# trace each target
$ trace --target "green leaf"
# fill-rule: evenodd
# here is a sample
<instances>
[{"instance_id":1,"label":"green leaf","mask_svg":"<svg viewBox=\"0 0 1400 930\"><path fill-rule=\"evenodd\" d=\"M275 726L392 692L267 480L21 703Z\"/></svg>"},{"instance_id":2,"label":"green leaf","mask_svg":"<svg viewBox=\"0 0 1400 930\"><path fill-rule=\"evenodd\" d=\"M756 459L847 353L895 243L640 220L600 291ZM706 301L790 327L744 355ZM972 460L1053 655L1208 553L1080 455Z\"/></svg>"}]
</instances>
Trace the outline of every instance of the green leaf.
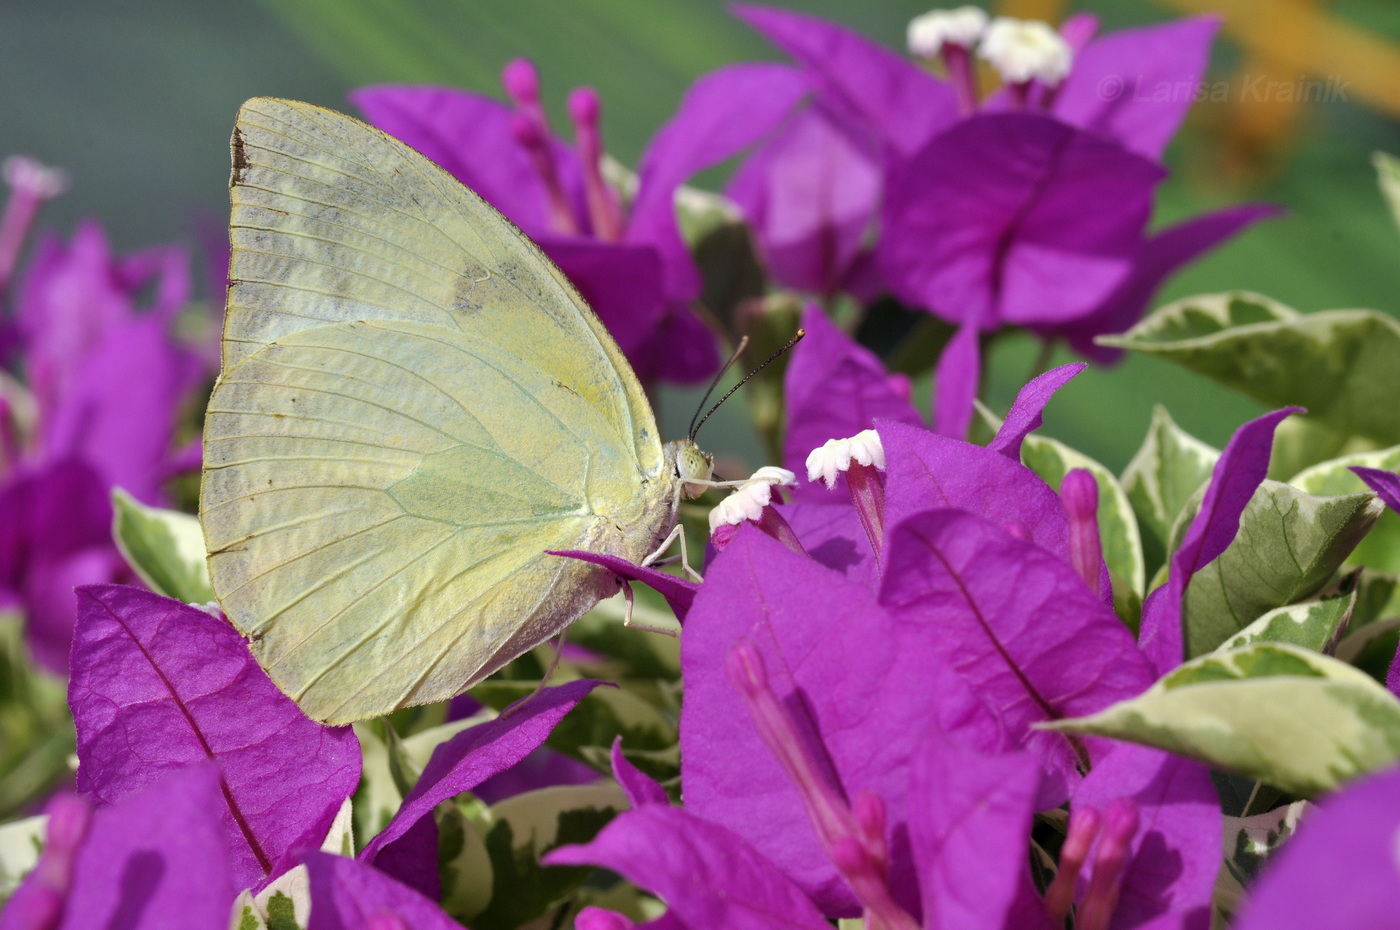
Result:
<instances>
[{"instance_id":1,"label":"green leaf","mask_svg":"<svg viewBox=\"0 0 1400 930\"><path fill-rule=\"evenodd\" d=\"M545 745L605 772L610 771L610 752L614 740L620 737L629 749L652 753L651 757L658 765L648 772L663 782L675 777L679 770L679 754L675 715L662 710L675 698L665 701L645 696L633 690L634 682L622 681L619 688L599 688L590 693L552 731ZM534 684L490 679L471 690L472 696L491 707L502 708L529 693Z\"/></svg>"},{"instance_id":2,"label":"green leaf","mask_svg":"<svg viewBox=\"0 0 1400 930\"><path fill-rule=\"evenodd\" d=\"M1231 879L1229 886L1231 911L1236 910L1243 896L1244 888L1250 884L1266 861L1295 832L1298 822L1309 806L1306 802L1299 801L1248 817L1225 816L1224 820L1225 854L1225 869L1220 876L1221 882ZM1215 898L1219 900L1221 888L1218 883Z\"/></svg>"},{"instance_id":3,"label":"green leaf","mask_svg":"<svg viewBox=\"0 0 1400 930\"><path fill-rule=\"evenodd\" d=\"M1348 436L1310 418L1295 415L1287 418L1276 429L1267 477L1277 480L1286 480L1308 468L1351 452L1374 448L1375 444L1361 437Z\"/></svg>"},{"instance_id":4,"label":"green leaf","mask_svg":"<svg viewBox=\"0 0 1400 930\"><path fill-rule=\"evenodd\" d=\"M1281 642L1322 653L1331 653L1350 618L1357 594L1354 589L1348 593L1278 608L1267 612L1241 631L1224 642L1216 651L1228 651L1261 642Z\"/></svg>"},{"instance_id":5,"label":"green leaf","mask_svg":"<svg viewBox=\"0 0 1400 930\"><path fill-rule=\"evenodd\" d=\"M496 713L488 711L483 711L469 717L429 727L402 738L399 744L412 775L412 779L414 783L427 765L437 747L451 739L464 730L496 718Z\"/></svg>"},{"instance_id":6,"label":"green leaf","mask_svg":"<svg viewBox=\"0 0 1400 930\"><path fill-rule=\"evenodd\" d=\"M481 807L480 802L472 798L464 798L459 801L444 802L433 809L439 833L439 871L442 884L441 906L458 921L470 927L472 920L490 904L494 880L491 859L480 831L467 812Z\"/></svg>"},{"instance_id":7,"label":"green leaf","mask_svg":"<svg viewBox=\"0 0 1400 930\"><path fill-rule=\"evenodd\" d=\"M625 795L615 785L551 787L514 796L492 807L485 842L493 868L493 891L490 905L473 918L472 930L510 930L544 914L551 906L581 886L593 871L590 867L545 867L539 861L541 856L559 846L591 842L600 830L620 811L628 807Z\"/></svg>"},{"instance_id":8,"label":"green leaf","mask_svg":"<svg viewBox=\"0 0 1400 930\"><path fill-rule=\"evenodd\" d=\"M1355 629L1381 619L1390 618L1400 618L1400 575L1373 571L1363 571L1359 582L1357 604L1354 610L1351 626Z\"/></svg>"},{"instance_id":9,"label":"green leaf","mask_svg":"<svg viewBox=\"0 0 1400 930\"><path fill-rule=\"evenodd\" d=\"M245 889L235 898L233 911L237 916L234 930L303 930L309 915L310 901L309 880L305 865L298 865L280 875L254 896L251 889Z\"/></svg>"},{"instance_id":10,"label":"green leaf","mask_svg":"<svg viewBox=\"0 0 1400 930\"><path fill-rule=\"evenodd\" d=\"M363 757L362 775L353 797L354 831L361 848L386 827L402 803L404 795L396 783L391 766L389 749L384 735L386 724L383 720L355 722L353 728L360 745Z\"/></svg>"},{"instance_id":11,"label":"green leaf","mask_svg":"<svg viewBox=\"0 0 1400 930\"><path fill-rule=\"evenodd\" d=\"M233 924L234 930L263 930L266 924L253 908L250 891L245 889L234 902L234 912L237 916L237 921Z\"/></svg>"},{"instance_id":12,"label":"green leaf","mask_svg":"<svg viewBox=\"0 0 1400 930\"><path fill-rule=\"evenodd\" d=\"M406 797L416 784L422 772L424 763L410 749L389 720L386 718L382 720L384 741L387 751L387 766L395 788L401 796ZM484 720L488 715L481 715Z\"/></svg>"},{"instance_id":13,"label":"green leaf","mask_svg":"<svg viewBox=\"0 0 1400 930\"><path fill-rule=\"evenodd\" d=\"M1181 666L1140 695L1091 716L1042 725L1048 730L1121 739L1163 749L1272 784L1302 798L1332 789L1351 778L1389 766L1400 759L1400 702L1370 677L1335 659L1282 643L1258 643L1241 649L1200 657Z\"/></svg>"},{"instance_id":14,"label":"green leaf","mask_svg":"<svg viewBox=\"0 0 1400 930\"><path fill-rule=\"evenodd\" d=\"M1125 492L1112 472L1098 462L1056 440L1031 434L1023 441L1021 453L1022 462L1058 492L1065 475L1072 469L1085 469L1094 476L1099 492L1099 504L1097 516L1105 560L1112 572L1127 583L1140 596L1146 582L1142 545L1132 507Z\"/></svg>"},{"instance_id":15,"label":"green leaf","mask_svg":"<svg viewBox=\"0 0 1400 930\"><path fill-rule=\"evenodd\" d=\"M114 509L113 535L117 546L130 565L153 591L191 604L205 604L215 600L207 571L205 542L199 521L193 516L177 511L145 506L119 488L114 488L112 494Z\"/></svg>"},{"instance_id":16,"label":"green leaf","mask_svg":"<svg viewBox=\"0 0 1400 930\"><path fill-rule=\"evenodd\" d=\"M601 601L568 629L568 641L615 661L606 671L610 680L626 677L679 680L679 637L646 632L624 626L625 602L620 596ZM647 585L634 585L634 622L648 629L666 628L668 622L680 631L674 614L660 594Z\"/></svg>"},{"instance_id":17,"label":"green leaf","mask_svg":"<svg viewBox=\"0 0 1400 930\"><path fill-rule=\"evenodd\" d=\"M1400 227L1400 159L1387 153L1378 151L1373 153L1372 160L1378 176L1379 187L1395 221Z\"/></svg>"},{"instance_id":18,"label":"green leaf","mask_svg":"<svg viewBox=\"0 0 1400 930\"><path fill-rule=\"evenodd\" d=\"M1336 657L1356 667L1380 682L1384 683L1400 642L1400 576L1362 569L1357 592L1357 604L1354 610L1348 633L1339 644L1336 651Z\"/></svg>"},{"instance_id":19,"label":"green leaf","mask_svg":"<svg viewBox=\"0 0 1400 930\"><path fill-rule=\"evenodd\" d=\"M1162 307L1123 335L1099 338L1102 343L1161 357L1211 378L1270 407L1303 405L1311 418L1344 435L1359 435L1386 446L1400 444L1400 404L1394 403L1393 375L1400 367L1400 323L1386 314L1368 310L1333 310L1304 315L1262 296L1241 291L1188 298Z\"/></svg>"},{"instance_id":20,"label":"green leaf","mask_svg":"<svg viewBox=\"0 0 1400 930\"><path fill-rule=\"evenodd\" d=\"M47 815L37 815L17 821L0 825L0 902L12 894L21 881L35 866L46 836Z\"/></svg>"},{"instance_id":21,"label":"green leaf","mask_svg":"<svg viewBox=\"0 0 1400 930\"><path fill-rule=\"evenodd\" d=\"M1400 468L1400 445L1389 448L1355 453L1334 458L1318 463L1301 471L1287 481L1291 485L1316 496L1336 495L1368 491L1368 487L1351 469L1354 465L1394 471Z\"/></svg>"},{"instance_id":22,"label":"green leaf","mask_svg":"<svg viewBox=\"0 0 1400 930\"><path fill-rule=\"evenodd\" d=\"M1392 618L1367 624L1355 633L1345 638L1338 646L1337 657L1357 668L1378 682L1385 683L1400 645L1400 618Z\"/></svg>"},{"instance_id":23,"label":"green leaf","mask_svg":"<svg viewBox=\"0 0 1400 930\"><path fill-rule=\"evenodd\" d=\"M291 897L279 892L271 897L267 903L267 930L302 930L302 926L297 920L295 903Z\"/></svg>"},{"instance_id":24,"label":"green leaf","mask_svg":"<svg viewBox=\"0 0 1400 930\"><path fill-rule=\"evenodd\" d=\"M1288 485L1265 479L1243 511L1237 536L1224 553L1193 576L1185 597L1185 633L1188 658L1206 654L1272 609L1307 599L1319 592L1379 517L1382 507L1371 493L1316 498Z\"/></svg>"},{"instance_id":25,"label":"green leaf","mask_svg":"<svg viewBox=\"0 0 1400 930\"><path fill-rule=\"evenodd\" d=\"M321 846L321 850L333 854L352 858L356 854L353 829L353 802L347 798L342 804L333 821Z\"/></svg>"},{"instance_id":26,"label":"green leaf","mask_svg":"<svg viewBox=\"0 0 1400 930\"><path fill-rule=\"evenodd\" d=\"M67 681L34 664L24 633L24 626L19 616L0 611L0 820L12 818L33 809L73 776L69 761L75 750L74 724L67 703Z\"/></svg>"},{"instance_id":27,"label":"green leaf","mask_svg":"<svg viewBox=\"0 0 1400 930\"><path fill-rule=\"evenodd\" d=\"M1291 478L1289 483L1313 495L1333 495L1350 493L1369 492L1369 487L1349 469L1353 466L1362 466L1391 471L1400 471L1400 445L1385 449L1354 453L1316 464ZM1363 565L1376 570L1393 573L1400 572L1400 515L1387 508L1373 528L1359 544L1348 559L1348 565Z\"/></svg>"},{"instance_id":28,"label":"green leaf","mask_svg":"<svg viewBox=\"0 0 1400 930\"><path fill-rule=\"evenodd\" d=\"M1135 515L1140 532L1145 564L1154 571L1165 563L1168 541L1175 521L1191 498L1209 478L1220 453L1178 427L1163 406L1154 407L1153 417L1144 442L1123 473L1122 486Z\"/></svg>"}]
</instances>

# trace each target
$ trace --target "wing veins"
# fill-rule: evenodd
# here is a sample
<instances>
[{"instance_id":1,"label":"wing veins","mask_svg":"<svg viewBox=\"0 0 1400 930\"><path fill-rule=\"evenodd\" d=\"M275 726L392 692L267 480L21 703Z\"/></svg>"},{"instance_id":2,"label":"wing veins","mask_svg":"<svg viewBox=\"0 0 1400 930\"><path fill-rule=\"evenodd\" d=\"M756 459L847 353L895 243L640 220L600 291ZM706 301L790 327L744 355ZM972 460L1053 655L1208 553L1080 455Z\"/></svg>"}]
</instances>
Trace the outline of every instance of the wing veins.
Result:
<instances>
[{"instance_id":1,"label":"wing veins","mask_svg":"<svg viewBox=\"0 0 1400 930\"><path fill-rule=\"evenodd\" d=\"M246 500L261 495L300 490L327 490L328 486L321 484L282 486L276 487L271 490L262 489L250 492L246 494L228 498L210 507L203 508L208 513L230 504ZM335 486L336 490L352 489L372 492L385 493L383 488L378 487L340 484Z\"/></svg>"},{"instance_id":2,"label":"wing veins","mask_svg":"<svg viewBox=\"0 0 1400 930\"><path fill-rule=\"evenodd\" d=\"M449 348L455 348L463 354L473 358L500 374L502 378L517 389L521 397L531 402L540 410L549 416L562 430L573 438L580 449L587 451L589 447L563 420L526 389L515 376L488 359L464 347L457 346L426 334L415 334L416 336Z\"/></svg>"},{"instance_id":3,"label":"wing veins","mask_svg":"<svg viewBox=\"0 0 1400 930\"><path fill-rule=\"evenodd\" d=\"M299 455L277 455L269 454L256 457L220 463L208 466L212 470L246 466L260 462L311 461L325 461L344 462L375 466L403 467L403 463L377 459L346 455L342 456L303 454Z\"/></svg>"},{"instance_id":4,"label":"wing veins","mask_svg":"<svg viewBox=\"0 0 1400 930\"><path fill-rule=\"evenodd\" d=\"M278 420L288 419L287 414L280 415L272 411L252 410L239 410L209 407L205 410L207 414L238 416L262 417ZM315 422L351 427L384 436L392 436L392 434L360 423L323 416L316 416ZM218 441L229 439L254 438L266 437L274 434L232 434L218 437ZM233 383L246 384L261 382L239 381Z\"/></svg>"},{"instance_id":5,"label":"wing veins","mask_svg":"<svg viewBox=\"0 0 1400 930\"><path fill-rule=\"evenodd\" d=\"M360 593L334 613L325 618L295 643L287 645L279 659L264 668L270 672L272 666L289 657L307 641L346 612L360 603L369 595L448 542L453 538L453 534L446 534L424 551L416 553L407 561L379 579L367 589ZM362 646L369 639L378 635L401 615L391 613L378 626L365 632L355 644L345 649L323 669L302 685L297 696L299 698L345 658ZM473 564L478 565L493 557L499 557L499 552L486 557Z\"/></svg>"},{"instance_id":6,"label":"wing veins","mask_svg":"<svg viewBox=\"0 0 1400 930\"><path fill-rule=\"evenodd\" d=\"M244 246L238 246L237 253L244 255L265 255L302 264L313 264L349 274L372 281L419 300L451 317L451 309L401 285L369 274L324 261ZM309 287L302 284L246 276L240 268L237 282L244 284L260 284L289 290L335 298L347 299L347 295L342 292ZM364 301L354 301L385 309L390 309L381 304ZM328 323L347 322L343 320L330 319ZM311 319L321 319L317 317L307 317Z\"/></svg>"},{"instance_id":7,"label":"wing veins","mask_svg":"<svg viewBox=\"0 0 1400 930\"><path fill-rule=\"evenodd\" d=\"M416 201L412 201L417 210L411 211L399 207L391 197L381 202L361 196L351 200L351 203L371 203L384 206L385 212L396 214L416 223L420 223L430 227L445 241L475 258L473 253L431 220ZM344 201L332 202L316 199L308 194L296 193L273 189L245 181L236 186L241 190L254 190L302 203L317 205L335 210L341 210L373 221L375 217L346 207ZM253 163L260 169L272 175L281 176L319 186L331 191L344 190L316 176L299 173L264 161ZM250 148L263 150L309 166L319 171L326 170L353 180L365 180L360 176L347 173L330 166L288 153L245 143L245 152ZM236 205L244 208L263 207L255 202L245 201ZM400 193L389 187L381 187L391 195ZM332 153L322 151L333 159L339 157ZM297 216L309 216L299 212Z\"/></svg>"},{"instance_id":8,"label":"wing veins","mask_svg":"<svg viewBox=\"0 0 1400 930\"><path fill-rule=\"evenodd\" d=\"M323 208L331 212L361 218L366 221L367 226L350 226L327 219L312 211L297 210L293 211L269 206L253 198L246 198L234 203L235 212L278 211L294 217L348 229L397 247L395 243L373 232L384 225L383 217L354 208L364 204L378 205L378 202L362 197L333 201L319 199L309 193L294 193L257 184L244 182L237 186L240 191L259 192L288 203ZM474 258L478 257L420 212L411 212L386 204L383 213L395 214L415 224L430 227L445 244ZM268 167L266 171L322 187L331 192L344 191L317 178ZM245 223L233 222L230 228L263 229ZM267 231L282 233L286 230L275 229Z\"/></svg>"},{"instance_id":9,"label":"wing veins","mask_svg":"<svg viewBox=\"0 0 1400 930\"><path fill-rule=\"evenodd\" d=\"M450 401L479 426L495 445L495 449L469 442L459 437L453 437L459 444L476 448L520 466L566 496L572 493L537 471L527 468L523 464L507 455L497 438L460 399L445 391L425 376L393 360L344 347L335 347L333 351L354 355L391 366L410 375L430 387L433 391ZM558 424L562 430L573 438L580 449L587 451L588 445L556 415L525 390L516 378L486 358L467 349L420 333L413 333L415 337L422 338L456 350L462 354L475 359L500 374L502 378L517 389L522 396L535 404ZM345 378L369 384L375 383L346 374L340 374ZM311 372L320 371L278 362L286 367ZM367 321L365 325L372 326L378 321ZM359 399L340 394L348 399Z\"/></svg>"},{"instance_id":10,"label":"wing veins","mask_svg":"<svg viewBox=\"0 0 1400 930\"><path fill-rule=\"evenodd\" d=\"M291 558L266 568L256 574L250 576L237 586L226 593L225 597L231 596L251 583L309 556L322 552L327 546L322 546L318 548L299 553ZM332 544L350 540L369 532L376 530L408 515L402 511L380 522L360 529L336 539Z\"/></svg>"},{"instance_id":11,"label":"wing veins","mask_svg":"<svg viewBox=\"0 0 1400 930\"><path fill-rule=\"evenodd\" d=\"M489 448L471 443L432 424L413 416L405 411L363 398L351 396L338 391L310 386L289 387L288 390L334 396L357 401L418 424L452 441L453 445L467 445L489 452ZM295 365L278 360L262 359L266 363L309 373L325 373L320 369L313 369ZM266 382L252 381L235 381L224 379L223 384L239 384L259 386L267 386ZM366 380L357 378L344 373L338 373L338 377L378 387L382 386ZM297 416L288 419L310 419ZM251 414L259 411L245 411Z\"/></svg>"},{"instance_id":12,"label":"wing veins","mask_svg":"<svg viewBox=\"0 0 1400 930\"><path fill-rule=\"evenodd\" d=\"M420 686L451 651L455 643L454 639L448 638L445 644L431 661L425 664L422 670L407 688L400 693L398 700L400 704ZM464 606L444 619L426 635L424 639L437 634L442 628L455 621L467 611L468 607ZM558 578L557 570L548 585L542 586L543 592L525 616L533 616ZM473 600L471 604L479 603L487 593L494 591L511 578L508 577L491 585L488 590ZM410 654L406 653L391 661L386 668L386 672L408 659ZM517 570L522 571L540 560L542 556L536 556ZM463 575L465 571L453 576L449 583L454 582ZM485 661L495 657L493 652Z\"/></svg>"},{"instance_id":13,"label":"wing veins","mask_svg":"<svg viewBox=\"0 0 1400 930\"><path fill-rule=\"evenodd\" d=\"M311 217L304 214L295 214L320 224L346 230L360 237L373 239L392 247L396 251L415 260L411 262L395 263L401 267L408 267L414 264L422 264L466 281L476 280L461 271L430 259L422 253L408 250L381 236L368 233L364 230L317 217ZM278 235L282 235L332 244L390 261L381 254L340 239L335 239L287 229L267 226L257 226L247 223L230 223L230 229L239 229ZM430 280L428 276L415 272L426 280Z\"/></svg>"}]
</instances>

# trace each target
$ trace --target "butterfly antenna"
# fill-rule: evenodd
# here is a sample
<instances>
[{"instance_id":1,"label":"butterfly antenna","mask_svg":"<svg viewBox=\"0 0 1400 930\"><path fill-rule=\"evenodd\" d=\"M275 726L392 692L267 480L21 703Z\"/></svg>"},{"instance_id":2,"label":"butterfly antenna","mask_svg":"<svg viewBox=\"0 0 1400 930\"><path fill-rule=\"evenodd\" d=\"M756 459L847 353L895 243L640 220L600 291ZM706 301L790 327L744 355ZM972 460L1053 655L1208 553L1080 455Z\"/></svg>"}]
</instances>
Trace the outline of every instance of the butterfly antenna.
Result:
<instances>
[{"instance_id":1,"label":"butterfly antenna","mask_svg":"<svg viewBox=\"0 0 1400 930\"><path fill-rule=\"evenodd\" d=\"M704 423L723 403L746 383L770 364L779 358L795 346L805 335L805 331L799 328L792 338L775 352L766 360L751 371L724 395L696 422L694 417L688 435L692 442ZM741 351L745 342L740 342ZM704 399L708 399L708 390ZM730 364L735 360L731 357Z\"/></svg>"},{"instance_id":2,"label":"butterfly antenna","mask_svg":"<svg viewBox=\"0 0 1400 930\"><path fill-rule=\"evenodd\" d=\"M724 374L734 365L749 342L749 337L743 335L732 354L712 380L705 393L698 404L690 424L689 430L687 435L693 440L698 428L696 421L709 398L718 385Z\"/></svg>"}]
</instances>

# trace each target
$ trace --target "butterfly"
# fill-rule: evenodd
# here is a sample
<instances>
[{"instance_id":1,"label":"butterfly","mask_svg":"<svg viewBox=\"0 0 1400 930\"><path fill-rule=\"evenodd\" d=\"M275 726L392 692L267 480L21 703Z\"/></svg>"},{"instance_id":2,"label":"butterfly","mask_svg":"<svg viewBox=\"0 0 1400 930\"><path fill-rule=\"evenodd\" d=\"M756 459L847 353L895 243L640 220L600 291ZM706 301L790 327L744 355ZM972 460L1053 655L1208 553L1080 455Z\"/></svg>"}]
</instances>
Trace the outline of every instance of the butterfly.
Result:
<instances>
[{"instance_id":1,"label":"butterfly","mask_svg":"<svg viewBox=\"0 0 1400 930\"><path fill-rule=\"evenodd\" d=\"M218 602L274 682L312 718L336 725L452 697L562 629L618 587L608 568L546 554L546 550L586 549L641 562L673 533L680 495L697 493L711 474L711 460L688 439L662 445L645 392L617 345L566 278L527 237L485 202L420 153L352 117L305 103L257 97L243 104L232 140L229 284L220 373L206 412L200 513Z\"/></svg>"}]
</instances>

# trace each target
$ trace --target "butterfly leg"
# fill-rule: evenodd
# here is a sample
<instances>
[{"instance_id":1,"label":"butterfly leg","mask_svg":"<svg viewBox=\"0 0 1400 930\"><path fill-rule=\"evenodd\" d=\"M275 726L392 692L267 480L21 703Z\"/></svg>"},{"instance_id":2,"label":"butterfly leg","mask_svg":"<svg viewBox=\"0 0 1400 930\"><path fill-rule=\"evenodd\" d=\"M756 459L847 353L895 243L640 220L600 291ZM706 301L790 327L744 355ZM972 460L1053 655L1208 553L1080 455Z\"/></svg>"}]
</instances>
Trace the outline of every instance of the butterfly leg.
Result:
<instances>
[{"instance_id":1,"label":"butterfly leg","mask_svg":"<svg viewBox=\"0 0 1400 930\"><path fill-rule=\"evenodd\" d=\"M635 596L629 581L622 579L621 586L624 596L626 606L625 607L623 622L625 627L632 627Z\"/></svg>"},{"instance_id":2,"label":"butterfly leg","mask_svg":"<svg viewBox=\"0 0 1400 930\"><path fill-rule=\"evenodd\" d=\"M661 544L640 563L643 567L655 564L666 564L658 559L678 539L681 552L680 557L684 571L696 582L703 580L702 576L689 565L686 539L682 527L678 522Z\"/></svg>"},{"instance_id":3,"label":"butterfly leg","mask_svg":"<svg viewBox=\"0 0 1400 930\"><path fill-rule=\"evenodd\" d=\"M674 638L678 635L679 625L672 626L661 624L654 625L648 621L635 619L633 614L634 596L630 583L624 579L621 583L626 604L623 621L626 627L652 633L667 635Z\"/></svg>"},{"instance_id":4,"label":"butterfly leg","mask_svg":"<svg viewBox=\"0 0 1400 930\"><path fill-rule=\"evenodd\" d=\"M542 676L539 689L543 688L552 676L560 664L568 630L567 626L554 638L554 655L550 664Z\"/></svg>"}]
</instances>

